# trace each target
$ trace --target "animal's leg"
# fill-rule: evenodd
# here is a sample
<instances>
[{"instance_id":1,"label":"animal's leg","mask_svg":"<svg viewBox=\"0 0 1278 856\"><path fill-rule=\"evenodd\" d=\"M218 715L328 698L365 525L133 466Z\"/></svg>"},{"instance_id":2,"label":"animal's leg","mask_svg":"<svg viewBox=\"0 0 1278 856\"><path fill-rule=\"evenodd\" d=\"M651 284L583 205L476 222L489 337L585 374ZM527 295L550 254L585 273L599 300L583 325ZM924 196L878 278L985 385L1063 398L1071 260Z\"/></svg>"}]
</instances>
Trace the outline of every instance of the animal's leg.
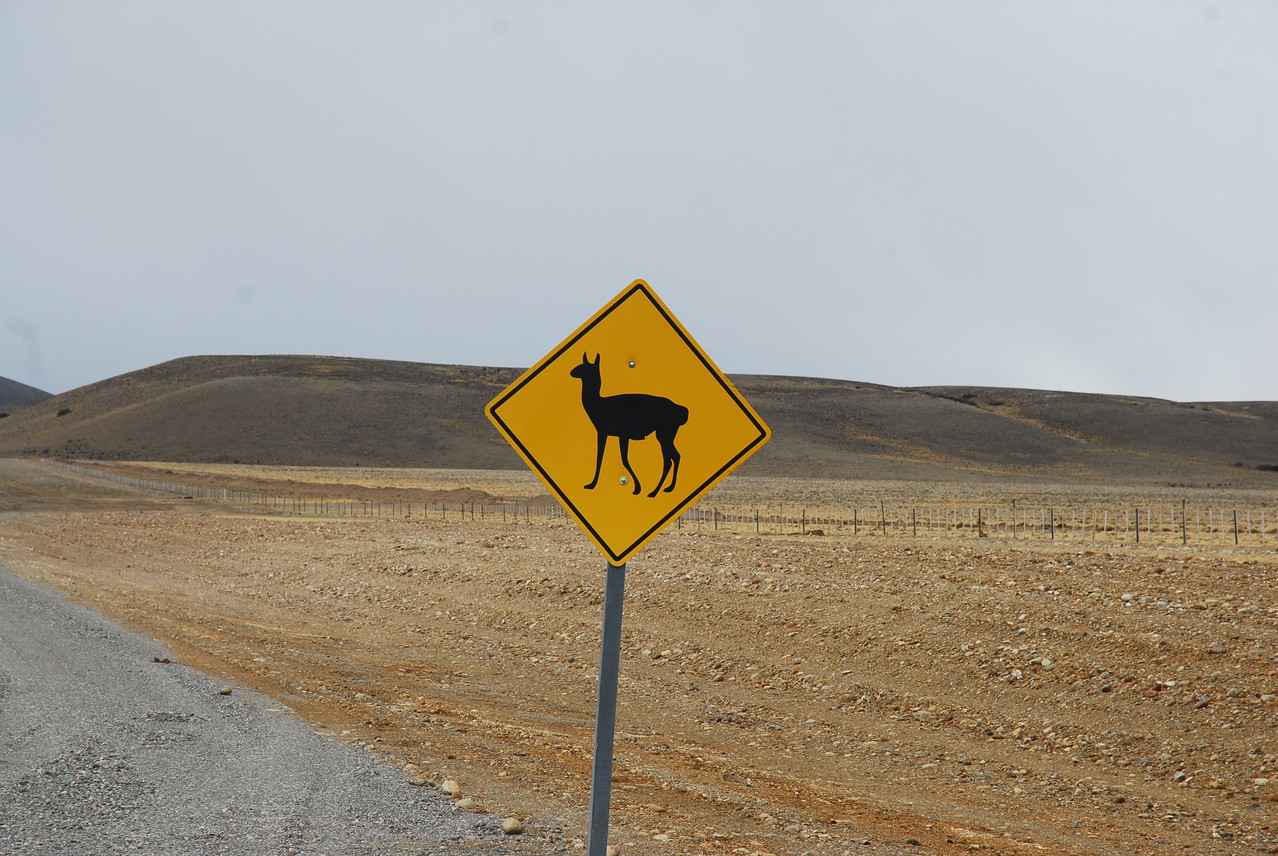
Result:
<instances>
[{"instance_id":1,"label":"animal's leg","mask_svg":"<svg viewBox=\"0 0 1278 856\"><path fill-rule=\"evenodd\" d=\"M663 468L660 480L654 490L648 494L649 498L655 497L660 490L671 468L671 460L665 455L663 449Z\"/></svg>"},{"instance_id":2,"label":"animal's leg","mask_svg":"<svg viewBox=\"0 0 1278 856\"><path fill-rule=\"evenodd\" d=\"M668 473L671 477L670 484L664 488L666 492L673 491L677 480L677 474L680 458L680 454L674 445L674 436L673 431L670 435L659 434L658 438L661 445L663 460L663 469L661 478L657 486L648 496L655 497L657 492L661 490Z\"/></svg>"},{"instance_id":3,"label":"animal's leg","mask_svg":"<svg viewBox=\"0 0 1278 856\"><path fill-rule=\"evenodd\" d=\"M624 466L635 484L632 493L636 495L640 493L641 488L639 479L632 468L628 460L628 454L629 438L623 436L619 438L621 459Z\"/></svg>"},{"instance_id":4,"label":"animal's leg","mask_svg":"<svg viewBox=\"0 0 1278 856\"><path fill-rule=\"evenodd\" d=\"M664 489L668 492L673 491L676 484L681 455L674 444L674 433L672 432L668 442L663 450L663 456L672 463L671 481L669 485Z\"/></svg>"},{"instance_id":5,"label":"animal's leg","mask_svg":"<svg viewBox=\"0 0 1278 856\"><path fill-rule=\"evenodd\" d=\"M590 483L585 485L585 489L594 489L597 485L601 469L602 460L605 450L607 435L602 432L598 432L597 437L597 443L596 466L594 477Z\"/></svg>"}]
</instances>

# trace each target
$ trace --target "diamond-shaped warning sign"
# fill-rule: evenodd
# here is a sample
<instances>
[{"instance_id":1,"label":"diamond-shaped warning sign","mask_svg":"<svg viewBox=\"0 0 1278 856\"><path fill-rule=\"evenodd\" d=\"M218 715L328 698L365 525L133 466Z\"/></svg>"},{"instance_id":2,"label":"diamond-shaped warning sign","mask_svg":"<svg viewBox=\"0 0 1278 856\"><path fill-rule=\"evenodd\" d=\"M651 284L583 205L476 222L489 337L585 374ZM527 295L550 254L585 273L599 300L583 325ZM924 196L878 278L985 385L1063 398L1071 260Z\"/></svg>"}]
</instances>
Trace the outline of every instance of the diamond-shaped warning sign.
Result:
<instances>
[{"instance_id":1,"label":"diamond-shaped warning sign","mask_svg":"<svg viewBox=\"0 0 1278 856\"><path fill-rule=\"evenodd\" d=\"M770 430L644 281L638 279L489 404L488 417L614 565L622 563L770 438Z\"/></svg>"}]
</instances>

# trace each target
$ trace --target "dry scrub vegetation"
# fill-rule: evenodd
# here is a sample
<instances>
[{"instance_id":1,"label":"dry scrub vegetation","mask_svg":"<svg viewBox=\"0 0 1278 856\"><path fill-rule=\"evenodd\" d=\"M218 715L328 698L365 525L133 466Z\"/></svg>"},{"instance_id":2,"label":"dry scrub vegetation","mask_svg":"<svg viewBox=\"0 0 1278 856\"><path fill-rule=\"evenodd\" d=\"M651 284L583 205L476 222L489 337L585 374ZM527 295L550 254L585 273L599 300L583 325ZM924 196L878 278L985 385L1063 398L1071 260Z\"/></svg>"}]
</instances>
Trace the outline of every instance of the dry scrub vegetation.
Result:
<instances>
[{"instance_id":1,"label":"dry scrub vegetation","mask_svg":"<svg viewBox=\"0 0 1278 856\"><path fill-rule=\"evenodd\" d=\"M664 533L629 563L614 792L614 840L627 853L1230 854L1278 851L1278 555L1272 547L1053 544L1047 541L719 534L683 530ZM291 517L113 488L35 462L0 462L0 561L19 574L45 583L173 646L184 662L271 693L337 737L364 745L421 782L455 781L480 809L526 816L530 830L563 828L570 839L584 833L604 562L575 526L450 520ZM534 496L531 476L507 473L222 468L168 464L189 476L303 492L340 484L373 491L480 491L496 496ZM738 479L719 489L736 500L804 502L874 486ZM913 485L937 501L965 501L967 489Z\"/></svg>"}]
</instances>

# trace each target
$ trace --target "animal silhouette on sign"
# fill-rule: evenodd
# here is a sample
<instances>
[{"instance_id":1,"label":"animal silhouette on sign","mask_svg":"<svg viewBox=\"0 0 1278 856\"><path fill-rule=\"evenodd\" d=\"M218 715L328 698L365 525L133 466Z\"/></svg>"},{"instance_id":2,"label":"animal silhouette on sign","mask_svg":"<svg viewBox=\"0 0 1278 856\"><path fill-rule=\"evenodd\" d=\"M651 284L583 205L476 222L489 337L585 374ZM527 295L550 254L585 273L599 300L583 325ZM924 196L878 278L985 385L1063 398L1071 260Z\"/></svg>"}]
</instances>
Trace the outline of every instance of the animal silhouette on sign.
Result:
<instances>
[{"instance_id":1,"label":"animal silhouette on sign","mask_svg":"<svg viewBox=\"0 0 1278 856\"><path fill-rule=\"evenodd\" d=\"M675 445L675 438L679 428L687 423L689 412L687 408L663 397L639 393L601 396L600 355L590 362L584 353L582 363L571 370L570 375L582 381L582 404L597 433L596 461L594 478L584 488L594 490L599 480L602 462L608 437L618 437L621 461L634 483L632 494L641 493L641 484L628 459L629 443L655 434L661 448L663 463L661 478L648 497L656 497L669 474L671 483L663 489L668 493L675 488L681 455Z\"/></svg>"}]
</instances>

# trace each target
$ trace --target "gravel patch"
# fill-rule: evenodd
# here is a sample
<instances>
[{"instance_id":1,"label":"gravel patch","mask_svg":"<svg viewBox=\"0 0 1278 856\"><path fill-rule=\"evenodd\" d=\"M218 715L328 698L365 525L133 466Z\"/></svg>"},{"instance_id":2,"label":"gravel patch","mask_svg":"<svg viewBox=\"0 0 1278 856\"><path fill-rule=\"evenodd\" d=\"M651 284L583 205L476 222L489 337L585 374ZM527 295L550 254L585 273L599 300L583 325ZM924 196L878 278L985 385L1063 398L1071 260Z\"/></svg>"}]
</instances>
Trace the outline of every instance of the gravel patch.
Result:
<instances>
[{"instance_id":1,"label":"gravel patch","mask_svg":"<svg viewBox=\"0 0 1278 856\"><path fill-rule=\"evenodd\" d=\"M323 737L270 698L239 688L223 695L223 684L182 665L158 643L122 629L89 609L72 605L42 587L15 578L0 567L0 853L59 856L180 853L192 856L263 854L330 854L380 856L461 853L535 853L559 849L548 839L504 834L501 818L457 810L447 796L414 785L368 752Z\"/></svg>"}]
</instances>

